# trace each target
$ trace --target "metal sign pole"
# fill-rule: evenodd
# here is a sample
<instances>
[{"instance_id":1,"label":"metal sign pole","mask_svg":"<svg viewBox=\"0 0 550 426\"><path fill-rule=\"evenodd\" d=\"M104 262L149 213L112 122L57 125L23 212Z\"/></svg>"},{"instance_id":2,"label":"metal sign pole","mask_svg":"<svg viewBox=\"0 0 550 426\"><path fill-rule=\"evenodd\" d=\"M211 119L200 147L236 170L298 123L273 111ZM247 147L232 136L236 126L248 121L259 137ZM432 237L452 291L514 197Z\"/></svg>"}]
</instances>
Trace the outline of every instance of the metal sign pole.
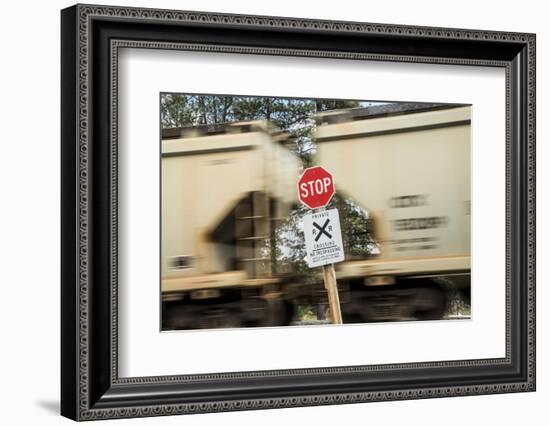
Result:
<instances>
[{"instance_id":1,"label":"metal sign pole","mask_svg":"<svg viewBox=\"0 0 550 426\"><path fill-rule=\"evenodd\" d=\"M334 266L333 264L323 265L323 272L325 288L327 289L329 303L331 316L331 322L334 324L343 324L340 303L339 298L336 278Z\"/></svg>"}]
</instances>

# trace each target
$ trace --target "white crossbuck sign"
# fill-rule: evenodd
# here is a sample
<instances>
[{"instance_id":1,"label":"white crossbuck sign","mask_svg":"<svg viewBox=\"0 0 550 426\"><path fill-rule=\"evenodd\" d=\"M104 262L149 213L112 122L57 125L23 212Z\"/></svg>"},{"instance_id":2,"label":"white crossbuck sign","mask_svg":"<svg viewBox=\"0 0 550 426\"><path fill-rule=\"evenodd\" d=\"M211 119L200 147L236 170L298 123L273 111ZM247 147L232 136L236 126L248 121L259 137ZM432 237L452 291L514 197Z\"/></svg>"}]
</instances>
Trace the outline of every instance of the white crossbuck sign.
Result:
<instances>
[{"instance_id":1,"label":"white crossbuck sign","mask_svg":"<svg viewBox=\"0 0 550 426\"><path fill-rule=\"evenodd\" d=\"M306 251L306 260L309 267L315 267L344 261L344 253L342 241L338 211L337 209L332 209L308 214L303 217Z\"/></svg>"}]
</instances>

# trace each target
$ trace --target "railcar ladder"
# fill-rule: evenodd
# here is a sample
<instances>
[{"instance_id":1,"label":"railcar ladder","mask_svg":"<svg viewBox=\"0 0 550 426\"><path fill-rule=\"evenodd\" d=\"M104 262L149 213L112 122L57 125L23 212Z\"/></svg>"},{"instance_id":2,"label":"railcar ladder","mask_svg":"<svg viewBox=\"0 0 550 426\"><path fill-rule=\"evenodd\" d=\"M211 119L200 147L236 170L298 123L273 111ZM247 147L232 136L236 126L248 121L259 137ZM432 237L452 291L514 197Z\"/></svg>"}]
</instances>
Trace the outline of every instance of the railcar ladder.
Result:
<instances>
[{"instance_id":1,"label":"railcar ladder","mask_svg":"<svg viewBox=\"0 0 550 426\"><path fill-rule=\"evenodd\" d=\"M236 227L235 231L236 243L236 255L240 265L240 269L244 269L250 278L261 278L271 276L271 265L270 250L268 246L271 233L271 225L269 219L269 201L267 196L261 192L251 192L248 196L242 199L237 206L235 210Z\"/></svg>"}]
</instances>

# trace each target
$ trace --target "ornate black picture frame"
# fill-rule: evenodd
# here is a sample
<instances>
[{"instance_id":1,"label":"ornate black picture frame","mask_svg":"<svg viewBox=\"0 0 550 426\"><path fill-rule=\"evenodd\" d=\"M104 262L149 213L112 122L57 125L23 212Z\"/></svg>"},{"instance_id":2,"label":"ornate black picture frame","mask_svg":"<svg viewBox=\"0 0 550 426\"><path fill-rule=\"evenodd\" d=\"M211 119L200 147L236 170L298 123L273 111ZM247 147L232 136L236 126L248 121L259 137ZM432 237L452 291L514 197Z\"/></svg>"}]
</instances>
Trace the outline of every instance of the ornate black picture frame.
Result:
<instances>
[{"instance_id":1,"label":"ornate black picture frame","mask_svg":"<svg viewBox=\"0 0 550 426\"><path fill-rule=\"evenodd\" d=\"M314 20L85 5L76 5L61 12L62 85L61 156L62 223L61 344L61 414L75 420L83 420L255 409L529 391L535 391L535 35L517 33ZM367 60L503 67L506 75L506 352L505 358L454 361L173 376L122 378L118 376L117 328L117 54L120 47L189 50Z\"/></svg>"}]
</instances>

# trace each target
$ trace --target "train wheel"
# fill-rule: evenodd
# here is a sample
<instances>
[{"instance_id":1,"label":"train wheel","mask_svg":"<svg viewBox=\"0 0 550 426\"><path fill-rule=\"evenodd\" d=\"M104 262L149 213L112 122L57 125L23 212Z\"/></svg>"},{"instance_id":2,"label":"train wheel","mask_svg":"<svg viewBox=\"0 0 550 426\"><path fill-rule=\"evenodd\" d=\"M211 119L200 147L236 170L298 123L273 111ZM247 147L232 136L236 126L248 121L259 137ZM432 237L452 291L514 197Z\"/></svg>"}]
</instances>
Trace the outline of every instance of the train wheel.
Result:
<instances>
[{"instance_id":1,"label":"train wheel","mask_svg":"<svg viewBox=\"0 0 550 426\"><path fill-rule=\"evenodd\" d=\"M231 304L216 303L206 304L172 303L163 305L162 324L163 330L178 330L201 329L236 328L243 327L244 317L240 308Z\"/></svg>"},{"instance_id":2,"label":"train wheel","mask_svg":"<svg viewBox=\"0 0 550 426\"><path fill-rule=\"evenodd\" d=\"M171 302L169 303L164 303L162 307L162 330L178 330L191 329L193 324L193 318L186 305L178 302Z\"/></svg>"},{"instance_id":3,"label":"train wheel","mask_svg":"<svg viewBox=\"0 0 550 426\"><path fill-rule=\"evenodd\" d=\"M267 306L266 309L266 314L261 322L256 326L285 326L290 324L293 319L294 315L294 305L286 301L278 299L273 299L266 301Z\"/></svg>"},{"instance_id":4,"label":"train wheel","mask_svg":"<svg viewBox=\"0 0 550 426\"><path fill-rule=\"evenodd\" d=\"M203 308L195 313L195 328L204 329L235 328L239 328L243 326L243 318L240 308L233 306L228 306L221 304L215 304L205 307L200 307Z\"/></svg>"},{"instance_id":5,"label":"train wheel","mask_svg":"<svg viewBox=\"0 0 550 426\"><path fill-rule=\"evenodd\" d=\"M368 314L369 307L366 301L363 297L364 296L363 292L356 292L356 295L354 291L351 296L351 301L341 305L342 313L342 319L344 324L349 323L364 323L370 321Z\"/></svg>"},{"instance_id":6,"label":"train wheel","mask_svg":"<svg viewBox=\"0 0 550 426\"><path fill-rule=\"evenodd\" d=\"M413 317L418 320L435 320L442 319L447 309L447 298L445 292L438 287L434 286L428 287L419 287L416 291L411 303L413 307Z\"/></svg>"},{"instance_id":7,"label":"train wheel","mask_svg":"<svg viewBox=\"0 0 550 426\"><path fill-rule=\"evenodd\" d=\"M284 307L283 322L281 325L285 326L290 324L294 319L295 313L295 305L292 303L287 301L283 301Z\"/></svg>"}]
</instances>

